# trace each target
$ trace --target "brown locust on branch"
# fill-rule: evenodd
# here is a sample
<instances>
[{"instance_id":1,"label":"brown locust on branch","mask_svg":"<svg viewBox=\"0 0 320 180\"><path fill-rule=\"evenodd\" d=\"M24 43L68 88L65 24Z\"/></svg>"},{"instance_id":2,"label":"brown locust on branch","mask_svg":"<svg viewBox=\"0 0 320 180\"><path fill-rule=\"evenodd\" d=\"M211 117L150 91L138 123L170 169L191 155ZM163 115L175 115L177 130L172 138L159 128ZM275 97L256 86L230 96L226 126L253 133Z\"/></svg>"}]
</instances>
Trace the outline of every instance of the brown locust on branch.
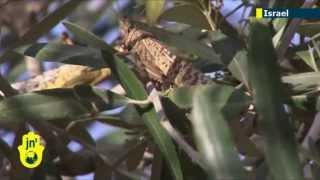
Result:
<instances>
[{"instance_id":1,"label":"brown locust on branch","mask_svg":"<svg viewBox=\"0 0 320 180\"><path fill-rule=\"evenodd\" d=\"M134 56L134 63L140 76L149 80L155 81L160 89L167 89L170 87L178 87L189 86L199 84L204 84L209 83L210 79L197 69L193 68L192 64L184 60L182 57L172 53L166 45L162 43L149 33L136 27L128 20L128 19L124 18L120 20L120 29L122 37L122 45L125 51L132 53Z\"/></svg>"}]
</instances>

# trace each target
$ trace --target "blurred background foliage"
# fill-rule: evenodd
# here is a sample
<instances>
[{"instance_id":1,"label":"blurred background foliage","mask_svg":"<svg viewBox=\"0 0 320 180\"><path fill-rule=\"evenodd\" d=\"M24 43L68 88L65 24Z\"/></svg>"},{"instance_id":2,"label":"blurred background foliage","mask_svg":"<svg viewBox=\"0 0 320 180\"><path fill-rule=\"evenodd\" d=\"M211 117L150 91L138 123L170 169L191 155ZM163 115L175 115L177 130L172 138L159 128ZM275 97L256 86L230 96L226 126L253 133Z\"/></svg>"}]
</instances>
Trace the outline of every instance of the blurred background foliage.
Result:
<instances>
[{"instance_id":1,"label":"blurred background foliage","mask_svg":"<svg viewBox=\"0 0 320 180\"><path fill-rule=\"evenodd\" d=\"M320 179L319 112L319 63L320 53L318 40L320 29L319 20L275 19L254 20L255 7L298 8L319 8L318 1L288 0L256 0L252 1L240 0L55 0L0 0L0 137L0 179L32 179L41 180L66 179L99 180L112 179L191 180L195 179L238 180L316 180ZM123 54L118 20L123 17L129 17L136 27L149 33L173 53L183 58L214 81L210 84L171 88L165 91L152 91L136 72L133 59L138 57ZM27 169L21 165L17 148L21 143L23 134L31 130L40 134L46 147L42 164L34 169Z\"/></svg>"}]
</instances>

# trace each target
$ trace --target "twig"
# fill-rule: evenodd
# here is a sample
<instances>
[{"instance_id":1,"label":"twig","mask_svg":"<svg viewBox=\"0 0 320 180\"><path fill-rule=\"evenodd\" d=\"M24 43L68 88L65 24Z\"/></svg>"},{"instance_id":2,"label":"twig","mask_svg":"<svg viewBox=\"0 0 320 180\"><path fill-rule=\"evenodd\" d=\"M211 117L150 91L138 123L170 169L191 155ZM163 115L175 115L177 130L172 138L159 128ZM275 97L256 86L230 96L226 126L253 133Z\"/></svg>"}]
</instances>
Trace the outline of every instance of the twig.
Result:
<instances>
[{"instance_id":1,"label":"twig","mask_svg":"<svg viewBox=\"0 0 320 180\"><path fill-rule=\"evenodd\" d=\"M185 141L183 137L172 125L169 121L164 112L158 92L153 88L153 89L150 94L149 98L151 102L153 102L155 110L159 114L160 118L160 122L163 127L165 128L168 133L176 142L180 147L180 148L184 150L185 152L193 162L197 163L200 167L205 168L205 166L202 159L201 158L200 154L195 150Z\"/></svg>"},{"instance_id":2,"label":"twig","mask_svg":"<svg viewBox=\"0 0 320 180\"><path fill-rule=\"evenodd\" d=\"M212 19L211 16L212 9L211 5L211 1L208 1L208 8L207 10L205 4L201 3L200 4L200 10L206 18L208 23L209 23L209 24L211 31L215 31L216 29L215 24Z\"/></svg>"},{"instance_id":3,"label":"twig","mask_svg":"<svg viewBox=\"0 0 320 180\"><path fill-rule=\"evenodd\" d=\"M295 19L293 19L288 26L287 29L284 34L282 39L281 43L277 49L277 52L278 58L280 62L282 61L285 54L297 29L301 23L303 19L297 18ZM300 7L303 8L310 8L319 0L306 0L302 6Z\"/></svg>"},{"instance_id":4,"label":"twig","mask_svg":"<svg viewBox=\"0 0 320 180\"><path fill-rule=\"evenodd\" d=\"M226 19L237 11L245 5L245 3L242 3L236 7L225 15L223 18L223 20L227 20Z\"/></svg>"},{"instance_id":5,"label":"twig","mask_svg":"<svg viewBox=\"0 0 320 180\"><path fill-rule=\"evenodd\" d=\"M204 14L210 26L211 30L211 31L215 31L216 30L214 22L212 20L211 16L211 12L209 11L210 12L205 12Z\"/></svg>"},{"instance_id":6,"label":"twig","mask_svg":"<svg viewBox=\"0 0 320 180\"><path fill-rule=\"evenodd\" d=\"M70 129L77 125L81 123L84 123L96 120L103 123L106 123L113 126L121 128L130 129L136 128L140 128L145 127L141 124L131 124L127 122L123 121L121 121L121 119L117 117L108 116L104 115L98 115L96 116L87 116L73 121L69 123L65 129L67 132L71 130Z\"/></svg>"}]
</instances>

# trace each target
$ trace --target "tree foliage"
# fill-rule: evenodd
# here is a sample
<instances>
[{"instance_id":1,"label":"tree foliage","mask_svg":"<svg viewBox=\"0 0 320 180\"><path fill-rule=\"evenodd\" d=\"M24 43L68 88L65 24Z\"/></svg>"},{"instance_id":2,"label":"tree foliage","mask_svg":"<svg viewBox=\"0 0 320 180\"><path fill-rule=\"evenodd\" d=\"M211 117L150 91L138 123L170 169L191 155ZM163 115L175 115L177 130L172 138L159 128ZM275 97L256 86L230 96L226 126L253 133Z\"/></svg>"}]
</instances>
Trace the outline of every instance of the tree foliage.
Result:
<instances>
[{"instance_id":1,"label":"tree foliage","mask_svg":"<svg viewBox=\"0 0 320 180\"><path fill-rule=\"evenodd\" d=\"M319 20L305 20L301 21L274 19L254 19L254 7L319 7L315 1L306 5L301 1L238 1L239 5L229 12L225 8L226 2L218 0L141 0L133 1L111 0L107 1L59 0L38 1L16 0L0 2L1 45L0 60L3 72L0 76L0 126L1 178L18 179L62 179L66 176L74 178L88 174L87 179L153 179L177 180L210 179L254 180L268 179L283 180L320 179L319 134L319 65L320 51L318 39ZM34 169L25 168L20 162L17 146L21 144L23 135L32 130L41 136L45 149L41 165ZM132 25L118 29L119 22L128 16ZM241 12L245 9L252 11L248 18ZM240 19L238 24L231 23L230 17ZM12 142L5 137L14 133ZM24 16L12 15L18 11ZM211 80L202 82L202 76ZM295 32L300 38L292 38ZM55 70L46 67L53 64ZM97 135L100 129L105 133ZM79 148L72 147L75 143Z\"/></svg>"}]
</instances>

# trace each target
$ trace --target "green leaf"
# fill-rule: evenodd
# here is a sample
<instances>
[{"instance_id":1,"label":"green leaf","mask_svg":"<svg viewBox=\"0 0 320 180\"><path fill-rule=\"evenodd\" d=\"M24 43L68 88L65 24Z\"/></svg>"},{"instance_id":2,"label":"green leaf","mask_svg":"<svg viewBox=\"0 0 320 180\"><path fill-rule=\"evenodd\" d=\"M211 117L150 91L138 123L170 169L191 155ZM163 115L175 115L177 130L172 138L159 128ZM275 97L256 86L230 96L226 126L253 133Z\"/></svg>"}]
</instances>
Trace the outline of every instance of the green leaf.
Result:
<instances>
[{"instance_id":1,"label":"green leaf","mask_svg":"<svg viewBox=\"0 0 320 180\"><path fill-rule=\"evenodd\" d=\"M199 86L193 86L189 87L184 87L176 88L171 90L166 94L164 96L169 98L172 102L180 108L186 109L192 107L192 100L195 92ZM250 98L241 91L240 90L236 90L230 100L228 105L231 110L233 113L229 113L225 114L228 116L231 115L229 119L231 119L232 114L235 113L235 114L239 113L239 111L238 107L240 106L241 111L242 111L244 107L248 106L250 102ZM237 108L235 109L232 108Z\"/></svg>"},{"instance_id":2,"label":"green leaf","mask_svg":"<svg viewBox=\"0 0 320 180\"><path fill-rule=\"evenodd\" d=\"M148 96L144 88L144 86L135 75L127 66L123 61L124 61L125 57L121 57L114 55L113 57L115 58L111 59L108 59L110 55L109 56L109 52L104 51L102 54L104 58L104 59L111 67L113 71L116 75L121 84L124 88L126 91L128 95L128 97L138 100L143 100L147 99Z\"/></svg>"},{"instance_id":3,"label":"green leaf","mask_svg":"<svg viewBox=\"0 0 320 180\"><path fill-rule=\"evenodd\" d=\"M288 19L278 18L277 18L273 20L272 23L274 28L276 32L280 31L281 29L287 25Z\"/></svg>"},{"instance_id":4,"label":"green leaf","mask_svg":"<svg viewBox=\"0 0 320 180\"><path fill-rule=\"evenodd\" d=\"M224 113L225 119L229 121L233 121L236 118L243 112L245 112L250 104L252 103L252 99L241 90L237 89L234 89L234 90L230 96L222 112Z\"/></svg>"},{"instance_id":5,"label":"green leaf","mask_svg":"<svg viewBox=\"0 0 320 180\"><path fill-rule=\"evenodd\" d=\"M164 8L166 0L159 0L153 1L147 0L145 6L146 4L146 16L149 23L152 24L157 23L155 22L159 19L158 18L162 12Z\"/></svg>"},{"instance_id":6,"label":"green leaf","mask_svg":"<svg viewBox=\"0 0 320 180\"><path fill-rule=\"evenodd\" d=\"M4 59L8 59L12 61L19 60L23 59L25 57L20 53L15 51L11 51L7 50L1 57L2 60L2 58Z\"/></svg>"},{"instance_id":7,"label":"green leaf","mask_svg":"<svg viewBox=\"0 0 320 180\"><path fill-rule=\"evenodd\" d=\"M288 104L292 106L290 107L298 108L305 111L313 111L316 107L316 102L317 102L316 98L312 97L308 97L310 96L303 94L305 95L299 95L293 96L288 100ZM298 118L299 118L299 116L295 117Z\"/></svg>"},{"instance_id":8,"label":"green leaf","mask_svg":"<svg viewBox=\"0 0 320 180\"><path fill-rule=\"evenodd\" d=\"M30 119L45 120L64 119L75 118L85 114L90 113L90 108L78 102L74 96L72 91L64 90L49 90L51 91L46 91L30 93L15 96L4 100L0 102L0 112L1 110L0 121L3 122L18 122Z\"/></svg>"},{"instance_id":9,"label":"green leaf","mask_svg":"<svg viewBox=\"0 0 320 180\"><path fill-rule=\"evenodd\" d=\"M195 91L197 87L198 86L193 86L191 87L185 87L177 88L170 90L168 94L167 95L168 98L173 102L180 108L191 108L192 106L192 98Z\"/></svg>"},{"instance_id":10,"label":"green leaf","mask_svg":"<svg viewBox=\"0 0 320 180\"><path fill-rule=\"evenodd\" d=\"M225 64L220 60L220 55L216 53L213 49L207 46L199 41L196 41L185 36L166 31L166 30L160 28L154 27L152 27L140 22L131 22L138 28L146 31L149 32L159 40L164 43L170 47L172 47L177 48L185 53L186 53L198 56L199 58L208 60L209 58L213 62L217 64L221 65Z\"/></svg>"},{"instance_id":11,"label":"green leaf","mask_svg":"<svg viewBox=\"0 0 320 180\"><path fill-rule=\"evenodd\" d=\"M71 32L72 32L75 37L76 40L82 43L90 46L96 48L103 49L107 50L111 52L115 52L112 47L107 44L100 38L92 33L77 25L73 23L66 21L62 23L64 24L64 26Z\"/></svg>"},{"instance_id":12,"label":"green leaf","mask_svg":"<svg viewBox=\"0 0 320 180\"><path fill-rule=\"evenodd\" d=\"M273 43L274 47L278 47L280 43L281 38L283 34L285 31L285 26L283 26L273 37Z\"/></svg>"},{"instance_id":13,"label":"green leaf","mask_svg":"<svg viewBox=\"0 0 320 180\"><path fill-rule=\"evenodd\" d=\"M310 50L303 51L299 51L295 54L299 57L310 67L315 71L318 71L317 63L316 63L314 55L312 50L310 46L309 49Z\"/></svg>"},{"instance_id":14,"label":"green leaf","mask_svg":"<svg viewBox=\"0 0 320 180\"><path fill-rule=\"evenodd\" d=\"M225 65L229 65L229 64L238 53L238 51L242 50L244 46L242 42L237 39L228 36L220 31L208 31L208 37L213 47L212 47L218 55L220 55L222 61Z\"/></svg>"},{"instance_id":15,"label":"green leaf","mask_svg":"<svg viewBox=\"0 0 320 180\"><path fill-rule=\"evenodd\" d=\"M298 157L296 144L294 139L293 130L283 105L285 100L281 90L280 74L277 63L277 56L272 41L272 33L268 27L258 22L253 22L250 28L248 59L249 75L250 81L253 89L256 106L259 117L260 117L258 123L266 141L266 159L269 166L272 177L276 180L281 180L304 179L302 175L302 171Z\"/></svg>"},{"instance_id":16,"label":"green leaf","mask_svg":"<svg viewBox=\"0 0 320 180\"><path fill-rule=\"evenodd\" d=\"M282 81L290 86L293 91L296 92L304 92L316 89L318 87L320 79L320 73L318 72L309 72L305 73L300 73L286 76L282 77Z\"/></svg>"},{"instance_id":17,"label":"green leaf","mask_svg":"<svg viewBox=\"0 0 320 180\"><path fill-rule=\"evenodd\" d=\"M141 118L141 117L136 107L136 105L132 104L128 104L121 112L119 115L119 118L124 120L129 123L135 124L139 124L142 125Z\"/></svg>"},{"instance_id":18,"label":"green leaf","mask_svg":"<svg viewBox=\"0 0 320 180\"><path fill-rule=\"evenodd\" d=\"M276 18L278 19L275 19L272 23L274 28L276 32L276 33L273 37L273 41L274 47L276 47L277 48L280 43L280 41L286 29L286 26L288 22L288 19Z\"/></svg>"},{"instance_id":19,"label":"green leaf","mask_svg":"<svg viewBox=\"0 0 320 180\"><path fill-rule=\"evenodd\" d=\"M124 99L120 98L109 91L104 92L96 95L95 91L102 91L93 89L89 86L78 86L72 89L52 89L17 95L0 101L0 123L15 123L31 119L36 120L43 120L47 121L54 120L75 120L87 115L88 115L116 107L126 104Z\"/></svg>"},{"instance_id":20,"label":"green leaf","mask_svg":"<svg viewBox=\"0 0 320 180\"><path fill-rule=\"evenodd\" d=\"M77 26L69 23L65 23L66 27L76 35L84 43L90 46L97 47L103 49L102 55L104 59L107 64L112 65L112 70L116 75L124 88L127 92L128 96L134 99L141 100L146 100L147 96L143 86L132 71L122 62L123 59L118 57L114 55L115 51L112 47L105 43L100 38L89 32L84 30ZM149 130L156 143L159 147L165 158L175 178L178 180L182 179L182 174L180 165L174 145L172 141L167 133L162 127L159 122L159 120L153 108L152 107L149 111L144 113L143 118L144 122Z\"/></svg>"},{"instance_id":21,"label":"green leaf","mask_svg":"<svg viewBox=\"0 0 320 180\"><path fill-rule=\"evenodd\" d=\"M193 97L193 104L192 119L197 145L207 165L206 171L210 175L212 179L232 179L236 180L245 179L245 173L242 166L235 147L230 129L229 128L223 110L227 104L228 100L231 96L234 90L234 88L230 86L213 85L211 86L204 86L198 88Z\"/></svg>"},{"instance_id":22,"label":"green leaf","mask_svg":"<svg viewBox=\"0 0 320 180\"><path fill-rule=\"evenodd\" d=\"M180 22L185 24L189 24L196 27L203 29L211 29L209 24L204 14L202 13L200 8L192 4L187 5L175 6L165 11L160 17L161 20L171 21Z\"/></svg>"},{"instance_id":23,"label":"green leaf","mask_svg":"<svg viewBox=\"0 0 320 180\"><path fill-rule=\"evenodd\" d=\"M243 49L243 43L237 39L231 37L224 34L223 32L219 31L203 31L202 29L188 25L184 24L179 24L179 23L169 26L164 28L166 30L182 37L191 41L194 43L211 44L214 51L220 58L222 62L224 65L228 65L232 60L236 54L239 50ZM197 67L208 67L208 63L210 65L214 65L214 59L209 58L211 59L202 59L194 62L194 65L195 63Z\"/></svg>"},{"instance_id":24,"label":"green leaf","mask_svg":"<svg viewBox=\"0 0 320 180\"><path fill-rule=\"evenodd\" d=\"M57 43L50 43L40 48L35 57L35 59L42 61L49 61L60 62L70 64L82 65L89 66L95 68L101 68L106 67L106 65L103 60L101 54L100 50L93 48L74 45L69 45Z\"/></svg>"},{"instance_id":25,"label":"green leaf","mask_svg":"<svg viewBox=\"0 0 320 180\"><path fill-rule=\"evenodd\" d=\"M129 135L126 132L128 131L121 129L119 129L109 133L105 136L100 139L97 140L97 148L103 149L104 148L109 146L114 146L114 147L118 146L118 147L124 144L129 139ZM112 147L110 147L111 150Z\"/></svg>"},{"instance_id":26,"label":"green leaf","mask_svg":"<svg viewBox=\"0 0 320 180\"><path fill-rule=\"evenodd\" d=\"M242 50L238 52L233 59L233 61L229 64L228 68L234 77L238 80L242 82L248 86L248 67L247 51L243 50Z\"/></svg>"},{"instance_id":27,"label":"green leaf","mask_svg":"<svg viewBox=\"0 0 320 180\"><path fill-rule=\"evenodd\" d=\"M183 178L180 165L175 147L173 143L168 134L161 125L159 121L160 121L153 107L149 109L149 110L142 115L142 119L147 127L155 142L158 146L170 168L172 173L176 180L182 180ZM125 60L115 55L113 59L110 59L110 53L106 51L103 51L102 54L105 60L110 66L112 70L126 91L129 97L134 99L141 100L145 100L148 96L142 84L135 75L128 67L123 61Z\"/></svg>"}]
</instances>

